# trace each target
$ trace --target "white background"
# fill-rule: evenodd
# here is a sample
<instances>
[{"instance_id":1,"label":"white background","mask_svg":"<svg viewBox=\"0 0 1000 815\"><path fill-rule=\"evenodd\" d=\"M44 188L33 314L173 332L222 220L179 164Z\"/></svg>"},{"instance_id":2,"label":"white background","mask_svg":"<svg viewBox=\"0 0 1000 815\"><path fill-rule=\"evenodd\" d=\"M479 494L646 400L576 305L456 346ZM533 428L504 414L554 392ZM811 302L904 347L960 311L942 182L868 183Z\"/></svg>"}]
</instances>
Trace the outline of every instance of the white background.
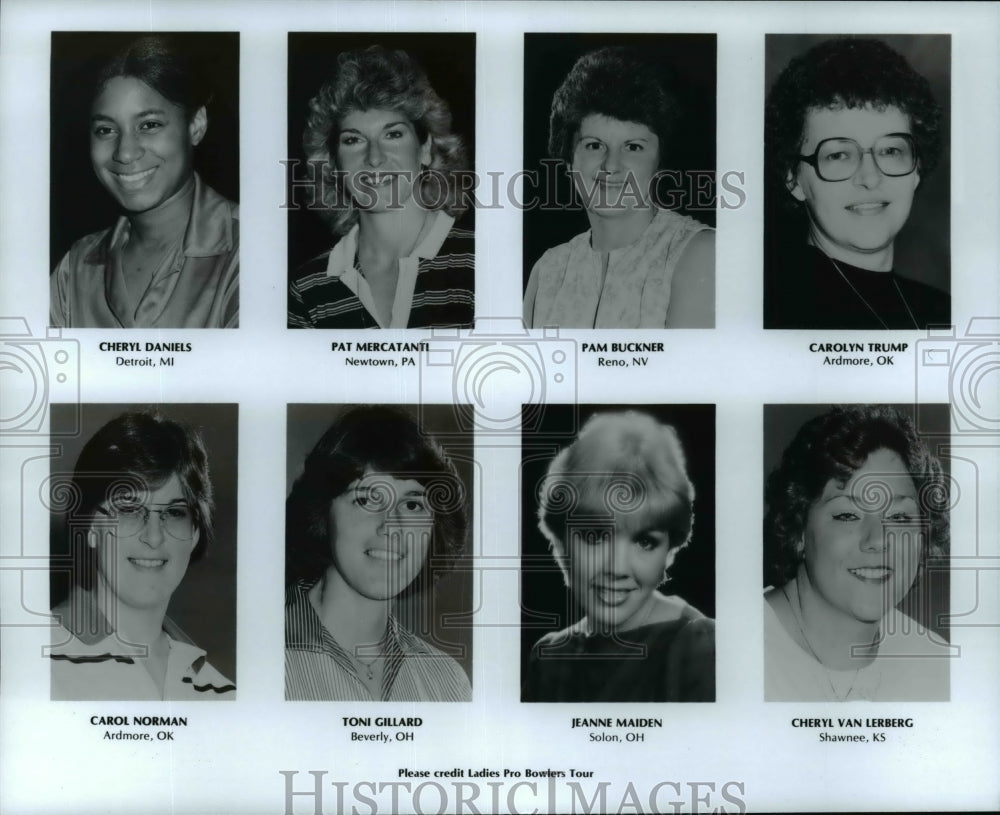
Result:
<instances>
[{"instance_id":1,"label":"white background","mask_svg":"<svg viewBox=\"0 0 1000 815\"><path fill-rule=\"evenodd\" d=\"M3 658L0 679L0 811L6 813L284 813L284 770L297 770L296 790L311 789L309 770L326 770L326 781L396 781L398 768L583 769L609 784L606 807L616 810L631 781L646 812L648 792L657 782L677 782L683 794L658 798L691 809L690 781L716 785L707 810L728 804L718 794L725 782L740 782L751 810L995 808L1000 804L1000 636L997 435L955 434L955 441L971 464L953 520L952 611L965 614L951 637L962 649L952 668L951 703L834 706L762 703L760 567L763 403L948 401L948 372L923 368L917 332L895 332L890 339L911 343L894 368L825 369L807 347L814 340L884 341L884 333L765 332L760 329L764 33L946 33L952 36L952 296L958 336L973 316L997 316L1000 301L998 4L726 4L222 2L70 3L6 0L0 10L0 315L24 317L35 336L45 338L48 300L48 196L74 194L48 175L49 36L55 30L223 30L241 34L241 328L237 331L65 331L60 342L80 359L79 375L51 386L50 398L102 402L239 402L240 425L237 702L225 704L50 703L47 664L40 656L48 588L43 570L49 519L37 496L49 449L45 434L0 438L3 486L0 522ZM474 701L466 706L283 702L282 597L285 407L289 402L451 401L455 385L448 365L392 377L344 366L325 333L287 332L284 188L286 31L471 31L477 33L477 170L512 174L520 170L524 31L708 32L718 34L718 170L746 173L747 204L718 214L717 330L658 332L667 350L653 357L651 369L597 370L594 356L578 355L572 383L579 401L717 403L718 703L707 705L522 705L518 703L518 435L481 441L475 553L491 558L477 582ZM507 207L477 212L477 311L481 336L501 329L489 320L520 314L521 212ZM891 732L883 745L822 745L815 730L792 729L793 716L913 717L915 727ZM187 715L172 744L104 743L91 715ZM96 345L108 339L190 341L195 347L171 369L120 369ZM570 729L571 716L657 716L665 721L640 744L587 744L586 729ZM421 716L415 742L387 746L351 743L341 716ZM492 416L520 402L525 382L494 379L481 395ZM31 400L41 383L0 366L5 399ZM548 809L542 784L536 796L522 786L512 802L525 811ZM996 417L1000 386L987 370L981 414ZM336 812L334 788L326 786L323 812ZM299 797L295 812L313 812L312 800ZM566 332L559 341L590 339L588 332ZM438 798L429 792L422 806L435 812ZM500 792L501 811L507 811L510 784ZM487 788L475 806L490 811ZM655 339L609 333L601 339Z\"/></svg>"}]
</instances>

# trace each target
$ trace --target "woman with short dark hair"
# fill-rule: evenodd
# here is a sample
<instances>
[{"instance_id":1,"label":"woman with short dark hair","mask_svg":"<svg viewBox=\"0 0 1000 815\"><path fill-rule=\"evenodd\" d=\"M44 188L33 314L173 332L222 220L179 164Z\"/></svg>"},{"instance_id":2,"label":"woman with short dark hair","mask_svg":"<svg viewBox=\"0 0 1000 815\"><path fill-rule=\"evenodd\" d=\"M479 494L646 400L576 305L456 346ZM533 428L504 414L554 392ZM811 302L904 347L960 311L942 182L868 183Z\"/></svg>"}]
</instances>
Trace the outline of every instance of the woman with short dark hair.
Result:
<instances>
[{"instance_id":1,"label":"woman with short dark hair","mask_svg":"<svg viewBox=\"0 0 1000 815\"><path fill-rule=\"evenodd\" d=\"M911 420L893 407L874 405L835 408L803 424L767 482L765 526L765 623L765 696L773 701L903 701L948 699L948 661L944 652L897 607L912 588L928 557L942 557L948 550L948 487L940 463L918 436Z\"/></svg>"},{"instance_id":2,"label":"woman with short dark hair","mask_svg":"<svg viewBox=\"0 0 1000 815\"><path fill-rule=\"evenodd\" d=\"M52 699L210 699L235 697L235 686L207 662L205 652L194 645L166 615L171 597L184 578L189 564L203 556L213 537L213 492L205 447L197 431L154 413L125 413L100 428L81 450L70 486L72 502L68 514L75 582L67 600L52 610L58 622L52 639Z\"/></svg>"},{"instance_id":3,"label":"woman with short dark hair","mask_svg":"<svg viewBox=\"0 0 1000 815\"><path fill-rule=\"evenodd\" d=\"M334 422L306 458L302 474L296 479L286 504L285 693L288 700L467 701L472 697L468 678L456 661L399 624L391 608L396 599L415 591L433 592L433 582L464 547L466 535L465 491L453 464L435 440L423 433L409 413L387 405L352 408Z\"/></svg>"},{"instance_id":4,"label":"woman with short dark hair","mask_svg":"<svg viewBox=\"0 0 1000 815\"><path fill-rule=\"evenodd\" d=\"M376 46L340 54L336 70L310 102L310 113L303 140L308 161L321 164L323 213L338 241L332 250L304 264L290 284L288 326L294 328L412 328L434 326L472 326L474 308L473 232L455 226L455 219L469 206L456 172L467 169L467 157L461 138L452 132L449 105L435 92L422 68L408 52Z\"/></svg>"},{"instance_id":5,"label":"woman with short dark hair","mask_svg":"<svg viewBox=\"0 0 1000 815\"><path fill-rule=\"evenodd\" d=\"M675 130L682 124L683 110L662 69L628 47L607 47L582 55L553 97L549 133L549 155L566 163L584 205L591 229L566 243L549 249L533 267L524 298L524 322L531 327L624 328L707 327L714 325L714 232L705 224L656 205L655 186L659 172L668 167Z\"/></svg>"},{"instance_id":6,"label":"woman with short dark hair","mask_svg":"<svg viewBox=\"0 0 1000 815\"><path fill-rule=\"evenodd\" d=\"M765 326L772 328L847 329L924 329L929 325L950 323L949 295L914 280L895 268L894 243L909 218L916 190L937 164L942 150L941 111L926 80L903 57L879 39L845 38L822 42L791 61L777 78L768 96L765 117L765 138L772 199L785 202L783 217L792 225L770 223L765 298ZM799 230L790 242L783 237Z\"/></svg>"},{"instance_id":7,"label":"woman with short dark hair","mask_svg":"<svg viewBox=\"0 0 1000 815\"><path fill-rule=\"evenodd\" d=\"M53 326L93 328L225 328L238 326L239 238L238 207L207 186L194 170L194 148L204 139L209 123L210 85L193 60L181 51L177 42L164 34L138 37L104 65L97 78L90 109L90 156L95 175L123 212L116 225L76 241L50 277L50 319Z\"/></svg>"}]
</instances>

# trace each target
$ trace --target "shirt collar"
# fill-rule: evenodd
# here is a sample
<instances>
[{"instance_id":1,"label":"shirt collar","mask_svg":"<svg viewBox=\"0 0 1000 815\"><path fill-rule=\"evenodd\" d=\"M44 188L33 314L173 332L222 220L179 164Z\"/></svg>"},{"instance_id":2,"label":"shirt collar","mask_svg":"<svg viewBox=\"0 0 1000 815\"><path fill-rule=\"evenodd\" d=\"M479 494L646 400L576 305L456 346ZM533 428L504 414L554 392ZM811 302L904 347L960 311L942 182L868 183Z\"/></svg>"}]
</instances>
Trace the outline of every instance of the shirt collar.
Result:
<instances>
[{"instance_id":1,"label":"shirt collar","mask_svg":"<svg viewBox=\"0 0 1000 815\"><path fill-rule=\"evenodd\" d=\"M233 226L229 211L230 203L201 180L199 175L195 172L192 208L182 244L182 254L186 257L209 257L229 253L233 247ZM87 256L85 262L91 264L106 265L112 252L120 250L130 233L130 225L126 216L120 216L104 240L98 242Z\"/></svg>"},{"instance_id":2,"label":"shirt collar","mask_svg":"<svg viewBox=\"0 0 1000 815\"><path fill-rule=\"evenodd\" d=\"M347 234L338 243L329 254L326 272L328 277L352 277L357 275L355 260L356 260L359 225L355 224ZM399 259L403 261L414 259L426 259L436 257L442 246L454 222L454 218L439 210L435 213L434 220L426 236L408 257Z\"/></svg>"}]
</instances>

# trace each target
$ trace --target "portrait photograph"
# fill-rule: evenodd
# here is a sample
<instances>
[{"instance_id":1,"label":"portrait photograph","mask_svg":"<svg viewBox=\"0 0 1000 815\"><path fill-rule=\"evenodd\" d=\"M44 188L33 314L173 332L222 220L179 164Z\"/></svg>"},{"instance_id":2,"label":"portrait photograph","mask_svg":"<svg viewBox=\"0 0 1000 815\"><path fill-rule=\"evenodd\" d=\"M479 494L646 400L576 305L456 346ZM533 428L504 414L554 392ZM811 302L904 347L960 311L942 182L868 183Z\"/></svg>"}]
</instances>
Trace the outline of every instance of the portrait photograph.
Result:
<instances>
[{"instance_id":1,"label":"portrait photograph","mask_svg":"<svg viewBox=\"0 0 1000 815\"><path fill-rule=\"evenodd\" d=\"M524 323L529 328L711 328L715 326L716 94L716 36L703 34L527 34L524 41L524 179L523 249Z\"/></svg>"},{"instance_id":2,"label":"portrait photograph","mask_svg":"<svg viewBox=\"0 0 1000 815\"><path fill-rule=\"evenodd\" d=\"M292 33L288 35L288 147L286 173L288 220L288 328L387 328L472 327L475 309L473 174L475 163L475 34L402 34Z\"/></svg>"},{"instance_id":3,"label":"portrait photograph","mask_svg":"<svg viewBox=\"0 0 1000 815\"><path fill-rule=\"evenodd\" d=\"M521 508L521 702L714 702L715 696L715 405L549 405L536 428L522 434ZM565 440L568 427L580 428L574 439Z\"/></svg>"},{"instance_id":4,"label":"portrait photograph","mask_svg":"<svg viewBox=\"0 0 1000 815\"><path fill-rule=\"evenodd\" d=\"M471 433L463 439L451 405L331 405L289 404L285 560L285 699L296 701L468 702L472 697L472 502L476 471Z\"/></svg>"},{"instance_id":5,"label":"portrait photograph","mask_svg":"<svg viewBox=\"0 0 1000 815\"><path fill-rule=\"evenodd\" d=\"M951 126L951 37L929 35L767 35L765 45L766 106L765 111L764 327L782 329L921 330L951 323Z\"/></svg>"},{"instance_id":6,"label":"portrait photograph","mask_svg":"<svg viewBox=\"0 0 1000 815\"><path fill-rule=\"evenodd\" d=\"M949 595L949 512L954 498L949 474L950 418L949 405L920 404L920 432L914 424L914 405L863 404L859 405L765 405L764 430L766 481L763 541L765 701L948 701L950 697Z\"/></svg>"},{"instance_id":7,"label":"portrait photograph","mask_svg":"<svg viewBox=\"0 0 1000 815\"><path fill-rule=\"evenodd\" d=\"M50 416L53 434L79 423L79 435L61 435L52 460L50 475L50 596L52 620L50 696L54 700L97 701L212 701L235 699L236 651L237 406L233 404L138 404L52 404Z\"/></svg>"},{"instance_id":8,"label":"portrait photograph","mask_svg":"<svg viewBox=\"0 0 1000 815\"><path fill-rule=\"evenodd\" d=\"M236 33L102 32L53 32L51 36L50 157L50 325L71 328L236 328L239 322L239 39Z\"/></svg>"}]
</instances>

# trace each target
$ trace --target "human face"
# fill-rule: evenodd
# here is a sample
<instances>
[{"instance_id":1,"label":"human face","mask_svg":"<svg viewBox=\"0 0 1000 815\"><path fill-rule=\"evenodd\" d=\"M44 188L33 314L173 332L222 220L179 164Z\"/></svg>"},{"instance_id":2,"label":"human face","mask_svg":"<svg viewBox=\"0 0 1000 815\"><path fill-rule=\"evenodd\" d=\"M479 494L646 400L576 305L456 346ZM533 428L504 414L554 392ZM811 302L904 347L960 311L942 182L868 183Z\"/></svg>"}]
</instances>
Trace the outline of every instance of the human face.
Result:
<instances>
[{"instance_id":1,"label":"human face","mask_svg":"<svg viewBox=\"0 0 1000 815\"><path fill-rule=\"evenodd\" d=\"M592 630L603 632L628 630L642 625L650 616L655 599L652 593L663 580L669 554L669 540L666 532L639 524L625 515L618 515L606 528L572 529L568 532L569 542L568 550L570 585L574 595L584 608Z\"/></svg>"},{"instance_id":2,"label":"human face","mask_svg":"<svg viewBox=\"0 0 1000 815\"><path fill-rule=\"evenodd\" d=\"M114 526L114 506L104 506L103 511L112 513L109 517L112 526L99 542L98 567L99 578L114 594L120 603L135 609L164 609L185 575L191 554L199 539L196 523L190 540L178 539L165 532L160 512L149 512L145 522L138 531L126 537ZM158 487L128 500L127 505L154 510L168 511L172 508L189 508L178 476L174 474ZM116 506L122 510L127 502L119 502Z\"/></svg>"},{"instance_id":3,"label":"human face","mask_svg":"<svg viewBox=\"0 0 1000 815\"><path fill-rule=\"evenodd\" d=\"M893 243L909 216L915 191L920 180L919 171L900 177L885 176L877 167L871 154L864 154L858 170L852 178L831 183L820 179L810 164L801 160L788 180L790 194L807 205L811 226L810 242L835 259L871 270L887 270L891 268ZM891 133L911 133L909 117L892 105L881 111L868 106L861 108L819 108L810 110L806 116L801 155L811 155L822 140L830 138L853 138L864 149L871 148L879 138Z\"/></svg>"},{"instance_id":4,"label":"human face","mask_svg":"<svg viewBox=\"0 0 1000 815\"><path fill-rule=\"evenodd\" d=\"M341 580L358 595L372 600L385 600L396 596L412 582L420 571L428 551L433 528L434 516L427 503L424 488L417 480L396 478L387 474L369 471L361 478L351 483L345 492L332 501L330 512L330 529L334 566Z\"/></svg>"},{"instance_id":5,"label":"human face","mask_svg":"<svg viewBox=\"0 0 1000 815\"><path fill-rule=\"evenodd\" d=\"M804 536L805 570L812 593L820 599L822 607L831 614L866 623L876 622L901 601L915 581L919 560L919 536L914 529L908 536L902 529L887 535L886 524L916 523L920 518L915 485L899 455L887 449L879 449L871 454L848 482L829 481L808 514Z\"/></svg>"},{"instance_id":6,"label":"human face","mask_svg":"<svg viewBox=\"0 0 1000 815\"><path fill-rule=\"evenodd\" d=\"M182 108L171 102L145 83L133 77L114 77L106 83L92 106L90 126L90 152L93 168L100 182L125 211L138 214L154 210L177 195L193 177L193 147L201 141L207 127L206 111L201 107L189 123Z\"/></svg>"},{"instance_id":7,"label":"human face","mask_svg":"<svg viewBox=\"0 0 1000 815\"><path fill-rule=\"evenodd\" d=\"M371 109L363 111L351 111L342 118L336 146L336 164L338 169L346 173L345 183L357 206L365 211L382 211L403 206L412 199L413 184L422 167L431 164L431 139L429 135L422 145L413 124L402 112L382 109Z\"/></svg>"},{"instance_id":8,"label":"human face","mask_svg":"<svg viewBox=\"0 0 1000 815\"><path fill-rule=\"evenodd\" d=\"M649 205L650 185L659 165L659 138L646 125L612 118L598 114L590 114L582 120L574 149L572 166L578 189L588 210L607 215L624 214Z\"/></svg>"}]
</instances>

